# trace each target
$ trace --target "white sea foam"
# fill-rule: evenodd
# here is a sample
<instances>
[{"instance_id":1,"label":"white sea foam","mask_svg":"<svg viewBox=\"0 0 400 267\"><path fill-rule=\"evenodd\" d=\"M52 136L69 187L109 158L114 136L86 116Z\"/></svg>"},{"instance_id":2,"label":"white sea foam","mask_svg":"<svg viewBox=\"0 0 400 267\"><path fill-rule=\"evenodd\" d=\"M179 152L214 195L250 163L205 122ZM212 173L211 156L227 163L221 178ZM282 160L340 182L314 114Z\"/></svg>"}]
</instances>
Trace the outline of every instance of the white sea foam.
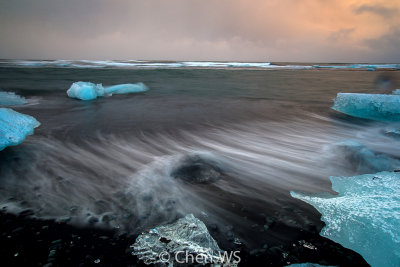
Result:
<instances>
[{"instance_id":1,"label":"white sea foam","mask_svg":"<svg viewBox=\"0 0 400 267\"><path fill-rule=\"evenodd\" d=\"M171 221L177 217L189 213L199 214L204 211L209 217L226 224L225 218L229 218L230 222L241 221L240 215L223 208L224 204L219 203L216 192L230 195L233 199L243 197L250 198L257 202L274 205L275 198L265 195L287 194L289 189L316 192L327 190L328 176L333 173L340 175L351 173L350 162L336 160L343 156L329 149L329 145L336 141L355 137L373 151L386 151L399 158L399 152L393 144L391 138L380 134L380 127L366 129L362 127L343 128L300 119L286 122L251 123L236 125L219 125L200 132L190 132L181 130L176 133L160 132L153 134L132 135L128 138L100 134L79 142L34 135L19 154L18 161L11 160L6 167L0 168L3 179L2 183L0 205L10 210L16 207L32 209L36 217L59 219L67 218L70 223L93 223L99 226L116 227L129 231L141 230L150 225ZM188 184L181 180L173 177L172 173L187 156L194 153L226 174L205 189L198 185ZM25 163L23 170L25 174L21 176L21 165Z\"/></svg>"},{"instance_id":2,"label":"white sea foam","mask_svg":"<svg viewBox=\"0 0 400 267\"><path fill-rule=\"evenodd\" d=\"M134 60L125 60L121 61L115 60L0 60L0 66L25 67L71 68L134 68L145 69L149 68L154 69L185 68L212 68L235 69L289 69L298 70L321 69L340 69L344 70L359 69L364 70L389 69L400 70L400 64L348 64L326 65L313 65L279 64L273 64L269 62L243 62L189 61L156 61Z\"/></svg>"}]
</instances>

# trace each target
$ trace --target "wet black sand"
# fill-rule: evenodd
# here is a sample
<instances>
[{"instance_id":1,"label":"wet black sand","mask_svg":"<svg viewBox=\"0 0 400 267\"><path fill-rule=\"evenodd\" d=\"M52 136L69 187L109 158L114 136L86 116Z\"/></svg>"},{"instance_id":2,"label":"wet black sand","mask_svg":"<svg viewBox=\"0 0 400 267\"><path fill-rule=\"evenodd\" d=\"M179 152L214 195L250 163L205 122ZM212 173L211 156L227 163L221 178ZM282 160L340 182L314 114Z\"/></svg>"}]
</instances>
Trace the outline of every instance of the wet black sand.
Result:
<instances>
[{"instance_id":1,"label":"wet black sand","mask_svg":"<svg viewBox=\"0 0 400 267\"><path fill-rule=\"evenodd\" d=\"M118 232L91 228L77 228L64 223L55 222L50 220L38 220L29 218L29 212L24 212L17 216L1 212L0 217L0 254L2 266L146 266L130 253L132 249L129 247L135 242L136 236L119 235ZM318 235L319 229L314 228L315 232L303 231L298 233L299 241L291 245L268 247L250 251L245 247L238 245L230 249L239 249L241 260L239 266L284 266L290 263L298 263L311 262L324 265L347 266L369 266L362 257L356 253ZM214 236L218 230L209 228L210 233ZM278 229L281 225L274 225L270 226Z\"/></svg>"}]
</instances>

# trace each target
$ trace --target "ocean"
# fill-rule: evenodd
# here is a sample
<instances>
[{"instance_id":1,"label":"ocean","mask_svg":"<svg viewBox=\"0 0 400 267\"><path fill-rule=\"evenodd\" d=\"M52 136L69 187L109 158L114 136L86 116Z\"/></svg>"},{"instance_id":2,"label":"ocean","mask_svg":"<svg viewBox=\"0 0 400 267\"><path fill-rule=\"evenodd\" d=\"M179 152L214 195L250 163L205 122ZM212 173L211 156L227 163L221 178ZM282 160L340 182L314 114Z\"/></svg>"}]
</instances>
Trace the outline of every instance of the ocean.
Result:
<instances>
[{"instance_id":1,"label":"ocean","mask_svg":"<svg viewBox=\"0 0 400 267\"><path fill-rule=\"evenodd\" d=\"M379 122L350 117L330 109L338 92L381 93L400 88L400 72L396 69L399 65L319 65L303 63L299 64L256 64L151 62L113 62L67 61L0 61L0 90L19 94L27 99L27 104L11 107L17 111L34 117L42 124L23 143L0 152L0 206L5 214L18 214L29 209L29 216L23 220L54 221L78 228L107 230L134 239L141 232L191 214L203 221L221 248L229 251L239 244L248 252L247 262L257 259L268 265L276 266L297 261L287 252L302 240L314 240L321 253L319 263L333 264L363 262L358 254L318 235L324 224L320 219L321 215L313 207L290 196L290 191L313 193L327 192L335 194L331 188L330 176L351 176L380 169L338 148L337 143L352 139L377 154L400 159L399 141L381 133L386 129L399 126L395 123ZM140 94L117 95L84 101L69 98L65 92L77 80L109 85L143 82L150 90ZM203 183L187 180L174 177L174 173L180 166L191 163L210 166L221 173L216 181ZM322 255L324 250L337 251L327 258ZM308 262L315 254L303 255Z\"/></svg>"}]
</instances>

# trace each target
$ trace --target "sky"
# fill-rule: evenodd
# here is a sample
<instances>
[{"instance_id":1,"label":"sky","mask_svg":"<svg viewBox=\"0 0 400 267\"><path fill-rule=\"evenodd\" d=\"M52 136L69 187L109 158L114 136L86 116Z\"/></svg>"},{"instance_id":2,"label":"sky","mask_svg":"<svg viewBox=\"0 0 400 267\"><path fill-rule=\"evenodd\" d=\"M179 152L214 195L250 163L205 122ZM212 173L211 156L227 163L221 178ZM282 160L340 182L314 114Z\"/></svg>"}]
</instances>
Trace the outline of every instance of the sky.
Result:
<instances>
[{"instance_id":1,"label":"sky","mask_svg":"<svg viewBox=\"0 0 400 267\"><path fill-rule=\"evenodd\" d=\"M400 63L400 0L395 0L0 0L0 59L77 59L100 60L112 59L174 60L289 62L375 62Z\"/></svg>"}]
</instances>

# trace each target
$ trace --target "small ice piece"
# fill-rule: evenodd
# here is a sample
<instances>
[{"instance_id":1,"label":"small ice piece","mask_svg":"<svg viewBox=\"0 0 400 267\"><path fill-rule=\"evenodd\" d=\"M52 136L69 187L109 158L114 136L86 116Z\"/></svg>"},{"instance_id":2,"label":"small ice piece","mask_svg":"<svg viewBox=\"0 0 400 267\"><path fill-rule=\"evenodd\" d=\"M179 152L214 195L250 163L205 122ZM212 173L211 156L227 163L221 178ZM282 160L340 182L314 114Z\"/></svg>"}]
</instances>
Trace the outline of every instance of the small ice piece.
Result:
<instances>
[{"instance_id":1,"label":"small ice piece","mask_svg":"<svg viewBox=\"0 0 400 267\"><path fill-rule=\"evenodd\" d=\"M202 259L216 263L223 261L223 257L224 253L209 233L204 223L198 219L191 213L185 217L178 220L174 223L157 227L149 231L138 236L135 243L131 246L133 250L132 254L135 255L146 264L155 264L160 263L169 264L169 266L173 266L177 259L184 262L186 254L193 255L194 259L199 254L203 255Z\"/></svg>"},{"instance_id":2,"label":"small ice piece","mask_svg":"<svg viewBox=\"0 0 400 267\"><path fill-rule=\"evenodd\" d=\"M336 155L340 155L340 160L342 160L349 164L353 164L355 170L359 173L373 173L381 171L391 171L400 168L400 160L393 158L383 154L376 153L360 143L354 140L346 140L334 143L331 147L332 152Z\"/></svg>"},{"instance_id":3,"label":"small ice piece","mask_svg":"<svg viewBox=\"0 0 400 267\"><path fill-rule=\"evenodd\" d=\"M311 67L316 68L335 69L364 69L369 71L373 71L376 69L398 69L399 65L393 64L353 64L351 65L321 65L323 66L315 65Z\"/></svg>"},{"instance_id":4,"label":"small ice piece","mask_svg":"<svg viewBox=\"0 0 400 267\"><path fill-rule=\"evenodd\" d=\"M346 114L352 116L362 118L384 121L400 121L400 95L374 94L348 93L338 93L336 99L334 100L334 104L331 108L335 110Z\"/></svg>"},{"instance_id":5,"label":"small ice piece","mask_svg":"<svg viewBox=\"0 0 400 267\"><path fill-rule=\"evenodd\" d=\"M4 149L5 147L18 145L24 141L27 135L33 134L34 128L38 127L40 124L36 119L28 115L22 114L11 109L7 108L0 108L0 151Z\"/></svg>"},{"instance_id":6,"label":"small ice piece","mask_svg":"<svg viewBox=\"0 0 400 267\"><path fill-rule=\"evenodd\" d=\"M396 95L400 95L400 89L394 89L396 90L392 91L392 94Z\"/></svg>"},{"instance_id":7,"label":"small ice piece","mask_svg":"<svg viewBox=\"0 0 400 267\"><path fill-rule=\"evenodd\" d=\"M400 266L400 237L399 233L400 225L400 172L380 172L375 174L367 174L351 177L331 177L332 189L338 193L338 195L325 194L313 195L291 192L291 196L299 199L314 206L322 215L321 219L327 224L321 231L320 235L330 239L361 254L371 266Z\"/></svg>"},{"instance_id":8,"label":"small ice piece","mask_svg":"<svg viewBox=\"0 0 400 267\"><path fill-rule=\"evenodd\" d=\"M113 94L124 94L135 93L144 92L148 90L148 87L144 84L140 82L141 83L131 84L122 84L111 86L105 88L105 93L108 94L112 95Z\"/></svg>"},{"instance_id":9,"label":"small ice piece","mask_svg":"<svg viewBox=\"0 0 400 267\"><path fill-rule=\"evenodd\" d=\"M395 129L397 128L387 128L382 131L384 135L392 137L398 139L400 139L400 130L399 128Z\"/></svg>"},{"instance_id":10,"label":"small ice piece","mask_svg":"<svg viewBox=\"0 0 400 267\"><path fill-rule=\"evenodd\" d=\"M14 92L0 92L0 105L6 106L21 105L25 104L26 103L26 99L25 98L15 94Z\"/></svg>"},{"instance_id":11,"label":"small ice piece","mask_svg":"<svg viewBox=\"0 0 400 267\"><path fill-rule=\"evenodd\" d=\"M80 81L72 84L70 88L67 91L67 95L72 98L75 98L83 100L92 100L104 95L104 89L102 85L103 84L96 84L89 82L84 82Z\"/></svg>"}]
</instances>

